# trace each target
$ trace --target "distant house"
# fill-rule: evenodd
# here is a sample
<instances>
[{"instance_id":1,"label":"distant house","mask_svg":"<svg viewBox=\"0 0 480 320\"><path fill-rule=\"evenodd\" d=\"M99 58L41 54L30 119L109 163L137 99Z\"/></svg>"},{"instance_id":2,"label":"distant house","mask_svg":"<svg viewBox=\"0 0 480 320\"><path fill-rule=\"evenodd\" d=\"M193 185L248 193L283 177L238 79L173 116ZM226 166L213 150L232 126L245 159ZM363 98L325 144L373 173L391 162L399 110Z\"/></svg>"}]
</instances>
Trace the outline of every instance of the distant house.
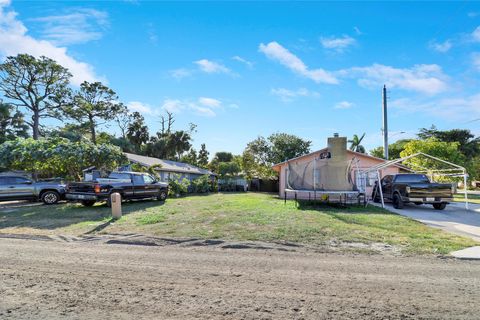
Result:
<instances>
[{"instance_id":1,"label":"distant house","mask_svg":"<svg viewBox=\"0 0 480 320\"><path fill-rule=\"evenodd\" d=\"M125 153L126 156L130 163L138 164L147 167L157 166L161 166L156 169L157 170L161 180L166 182L175 175L179 175L179 180L186 178L191 181L195 179L204 175L207 175L213 178L216 176L213 172L188 164L169 160L165 160L152 157L143 156L129 153ZM129 166L126 166L122 169L130 170Z\"/></svg>"}]
</instances>

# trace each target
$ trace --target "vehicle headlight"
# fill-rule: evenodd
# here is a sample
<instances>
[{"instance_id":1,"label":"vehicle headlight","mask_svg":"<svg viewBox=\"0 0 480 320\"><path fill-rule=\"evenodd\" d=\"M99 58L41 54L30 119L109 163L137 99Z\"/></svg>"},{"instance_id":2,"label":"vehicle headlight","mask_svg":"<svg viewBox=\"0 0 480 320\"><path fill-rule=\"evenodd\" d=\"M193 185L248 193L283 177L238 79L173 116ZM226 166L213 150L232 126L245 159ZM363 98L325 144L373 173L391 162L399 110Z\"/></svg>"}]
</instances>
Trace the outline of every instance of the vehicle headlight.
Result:
<instances>
[{"instance_id":1,"label":"vehicle headlight","mask_svg":"<svg viewBox=\"0 0 480 320\"><path fill-rule=\"evenodd\" d=\"M406 193L410 193L411 191L411 189L408 185L406 188Z\"/></svg>"}]
</instances>

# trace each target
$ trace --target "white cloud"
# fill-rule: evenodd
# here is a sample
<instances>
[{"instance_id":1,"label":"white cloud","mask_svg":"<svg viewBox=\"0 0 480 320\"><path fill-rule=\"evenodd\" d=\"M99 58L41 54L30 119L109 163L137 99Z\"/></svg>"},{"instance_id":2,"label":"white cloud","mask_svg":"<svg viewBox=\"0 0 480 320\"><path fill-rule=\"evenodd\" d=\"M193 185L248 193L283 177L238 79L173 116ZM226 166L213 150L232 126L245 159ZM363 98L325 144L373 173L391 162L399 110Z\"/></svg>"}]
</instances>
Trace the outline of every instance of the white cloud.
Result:
<instances>
[{"instance_id":1,"label":"white cloud","mask_svg":"<svg viewBox=\"0 0 480 320\"><path fill-rule=\"evenodd\" d=\"M356 43L355 39L347 35L345 35L341 37L324 37L320 38L320 41L323 47L327 49L332 49L341 52L348 48Z\"/></svg>"},{"instance_id":2,"label":"white cloud","mask_svg":"<svg viewBox=\"0 0 480 320\"><path fill-rule=\"evenodd\" d=\"M271 94L272 94L279 97L283 102L290 102L294 100L295 98L300 97L317 97L319 96L318 92L312 91L307 90L309 89L304 88L300 88L296 90L291 90L284 88L275 88L271 89Z\"/></svg>"},{"instance_id":3,"label":"white cloud","mask_svg":"<svg viewBox=\"0 0 480 320\"><path fill-rule=\"evenodd\" d=\"M232 59L236 61L240 62L246 65L247 67L252 68L253 66L253 62L247 60L239 56L233 56Z\"/></svg>"},{"instance_id":4,"label":"white cloud","mask_svg":"<svg viewBox=\"0 0 480 320\"><path fill-rule=\"evenodd\" d=\"M169 72L172 77L178 80L180 80L184 78L192 76L193 73L192 70L187 69L183 68L179 68L179 69L172 70Z\"/></svg>"},{"instance_id":5,"label":"white cloud","mask_svg":"<svg viewBox=\"0 0 480 320\"><path fill-rule=\"evenodd\" d=\"M334 108L337 109L349 109L353 107L354 105L354 103L346 101L342 101L335 104Z\"/></svg>"},{"instance_id":6,"label":"white cloud","mask_svg":"<svg viewBox=\"0 0 480 320\"><path fill-rule=\"evenodd\" d=\"M432 50L443 53L447 52L451 49L453 45L451 40L447 40L441 43L433 42L435 41L430 42L429 46Z\"/></svg>"},{"instance_id":7,"label":"white cloud","mask_svg":"<svg viewBox=\"0 0 480 320\"><path fill-rule=\"evenodd\" d=\"M421 100L410 99L408 98L397 99L390 102L389 106L401 110L402 113L407 113L418 114L419 112L423 112L434 117L439 117L454 122L470 120L474 118L480 118L480 92L479 94L463 97L459 97Z\"/></svg>"},{"instance_id":8,"label":"white cloud","mask_svg":"<svg viewBox=\"0 0 480 320\"><path fill-rule=\"evenodd\" d=\"M200 70L207 73L224 73L228 74L231 73L231 70L219 63L205 59L201 59L201 60L196 61L193 63L197 64Z\"/></svg>"},{"instance_id":9,"label":"white cloud","mask_svg":"<svg viewBox=\"0 0 480 320\"><path fill-rule=\"evenodd\" d=\"M222 102L219 100L213 98L201 97L198 100L199 104L200 104L206 107L213 108L217 108L221 106Z\"/></svg>"},{"instance_id":10,"label":"white cloud","mask_svg":"<svg viewBox=\"0 0 480 320\"><path fill-rule=\"evenodd\" d=\"M54 15L31 19L32 21L41 23L40 32L43 38L56 45L67 45L85 43L94 40L99 40L102 36L102 31L109 25L107 13L93 9L83 8L79 9L75 9L67 14L61 15Z\"/></svg>"},{"instance_id":11,"label":"white cloud","mask_svg":"<svg viewBox=\"0 0 480 320\"><path fill-rule=\"evenodd\" d=\"M318 83L338 84L338 80L330 73L322 69L316 69L310 70L301 59L300 59L278 43L274 41L269 43L266 45L262 43L259 46L259 51L263 53L270 59L280 63L285 66L293 72L299 75L303 76L312 80Z\"/></svg>"},{"instance_id":12,"label":"white cloud","mask_svg":"<svg viewBox=\"0 0 480 320\"><path fill-rule=\"evenodd\" d=\"M480 42L480 26L479 26L472 32L471 36L473 41L478 42Z\"/></svg>"},{"instance_id":13,"label":"white cloud","mask_svg":"<svg viewBox=\"0 0 480 320\"><path fill-rule=\"evenodd\" d=\"M424 94L431 95L437 94L446 90L448 86L446 82L448 77L444 74L440 66L433 64L428 65L424 64L416 65L410 68L397 68L380 64L375 64L365 67L355 67L339 71L337 75L356 78L359 85L366 87L378 87L385 84L390 88L398 88L406 90L419 92Z\"/></svg>"},{"instance_id":14,"label":"white cloud","mask_svg":"<svg viewBox=\"0 0 480 320\"><path fill-rule=\"evenodd\" d=\"M472 62L475 68L479 71L480 71L480 52L474 52L476 53L472 53L471 58L472 56Z\"/></svg>"},{"instance_id":15,"label":"white cloud","mask_svg":"<svg viewBox=\"0 0 480 320\"><path fill-rule=\"evenodd\" d=\"M203 107L195 105L191 107L193 108L193 110L199 115L209 117L215 117L216 115L216 113L211 109L207 107Z\"/></svg>"},{"instance_id":16,"label":"white cloud","mask_svg":"<svg viewBox=\"0 0 480 320\"><path fill-rule=\"evenodd\" d=\"M174 99L165 99L162 105L162 109L174 113L179 113L186 108L186 104L183 101Z\"/></svg>"},{"instance_id":17,"label":"white cloud","mask_svg":"<svg viewBox=\"0 0 480 320\"><path fill-rule=\"evenodd\" d=\"M480 12L468 12L467 15L469 18L474 18L480 15Z\"/></svg>"},{"instance_id":18,"label":"white cloud","mask_svg":"<svg viewBox=\"0 0 480 320\"><path fill-rule=\"evenodd\" d=\"M150 105L142 103L143 102L134 101L130 101L132 102L127 103L127 108L128 106L129 111L136 112L134 111L140 112L140 113L149 115L154 114L154 111Z\"/></svg>"},{"instance_id":19,"label":"white cloud","mask_svg":"<svg viewBox=\"0 0 480 320\"><path fill-rule=\"evenodd\" d=\"M79 85L84 81L94 82L99 81L99 77L96 75L92 66L84 62L78 61L67 53L67 48L55 46L51 41L39 40L27 35L28 30L23 23L16 18L17 14L15 11L6 9L10 2L5 0L0 0L0 57L13 56L22 53L26 53L36 57L45 56L55 60L63 66L69 69L73 76L72 81L73 85Z\"/></svg>"},{"instance_id":20,"label":"white cloud","mask_svg":"<svg viewBox=\"0 0 480 320\"><path fill-rule=\"evenodd\" d=\"M163 101L162 108L164 110L175 113L188 112L192 112L197 115L201 116L212 117L216 116L215 110L222 110L223 102L217 99L205 97L200 97L196 100L184 99L166 99Z\"/></svg>"}]
</instances>

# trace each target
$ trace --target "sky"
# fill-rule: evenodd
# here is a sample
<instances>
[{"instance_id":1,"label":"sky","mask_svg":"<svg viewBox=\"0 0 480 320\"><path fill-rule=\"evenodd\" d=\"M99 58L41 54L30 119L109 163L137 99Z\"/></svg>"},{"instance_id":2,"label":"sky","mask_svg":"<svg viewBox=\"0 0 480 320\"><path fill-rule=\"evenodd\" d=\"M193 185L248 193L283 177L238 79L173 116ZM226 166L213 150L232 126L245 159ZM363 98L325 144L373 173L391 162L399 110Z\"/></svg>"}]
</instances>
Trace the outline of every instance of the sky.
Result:
<instances>
[{"instance_id":1,"label":"sky","mask_svg":"<svg viewBox=\"0 0 480 320\"><path fill-rule=\"evenodd\" d=\"M480 2L463 1L447 2L173 2L142 1L18 1L0 0L0 62L7 56L25 53L52 58L70 70L74 89L83 81L101 81L111 87L131 111L139 111L145 116L151 135L160 129L159 118L166 110L175 113L175 129L187 129L190 122L198 125L193 144L197 151L203 142L212 155L219 150L240 154L248 142L260 135L265 136L278 132L290 133L312 141L312 150L325 148L327 137L336 133L351 138L353 134L366 134L363 143L367 150L382 145L382 86L387 85L390 141L414 137L419 128L435 125L440 129L467 128L480 135Z\"/></svg>"}]
</instances>

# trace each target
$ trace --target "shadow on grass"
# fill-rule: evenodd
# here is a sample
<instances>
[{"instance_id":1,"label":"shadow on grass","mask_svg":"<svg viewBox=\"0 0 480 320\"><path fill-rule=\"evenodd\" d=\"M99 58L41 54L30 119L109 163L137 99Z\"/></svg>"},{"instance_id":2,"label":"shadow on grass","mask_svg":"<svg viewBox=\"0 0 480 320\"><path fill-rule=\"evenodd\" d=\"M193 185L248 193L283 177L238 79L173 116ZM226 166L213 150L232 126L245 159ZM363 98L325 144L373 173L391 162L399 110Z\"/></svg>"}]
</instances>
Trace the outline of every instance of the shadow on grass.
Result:
<instances>
[{"instance_id":1,"label":"shadow on grass","mask_svg":"<svg viewBox=\"0 0 480 320\"><path fill-rule=\"evenodd\" d=\"M111 216L111 209L103 204L96 205L92 207L84 207L79 204L73 203L63 203L55 205L19 206L14 208L0 209L0 230L8 228L29 228L51 230L62 228L85 222L106 222L96 227L100 227L106 223ZM123 215L127 215L133 212L144 210L151 207L157 207L163 205L163 202L145 200L141 201L122 202L122 211ZM109 226L107 224L101 229Z\"/></svg>"},{"instance_id":2,"label":"shadow on grass","mask_svg":"<svg viewBox=\"0 0 480 320\"><path fill-rule=\"evenodd\" d=\"M394 214L386 210L372 205L367 206L355 204L345 205L336 203L332 203L317 201L304 201L300 200L297 204L297 210L314 210L329 214L346 214L350 213L369 214Z\"/></svg>"}]
</instances>

